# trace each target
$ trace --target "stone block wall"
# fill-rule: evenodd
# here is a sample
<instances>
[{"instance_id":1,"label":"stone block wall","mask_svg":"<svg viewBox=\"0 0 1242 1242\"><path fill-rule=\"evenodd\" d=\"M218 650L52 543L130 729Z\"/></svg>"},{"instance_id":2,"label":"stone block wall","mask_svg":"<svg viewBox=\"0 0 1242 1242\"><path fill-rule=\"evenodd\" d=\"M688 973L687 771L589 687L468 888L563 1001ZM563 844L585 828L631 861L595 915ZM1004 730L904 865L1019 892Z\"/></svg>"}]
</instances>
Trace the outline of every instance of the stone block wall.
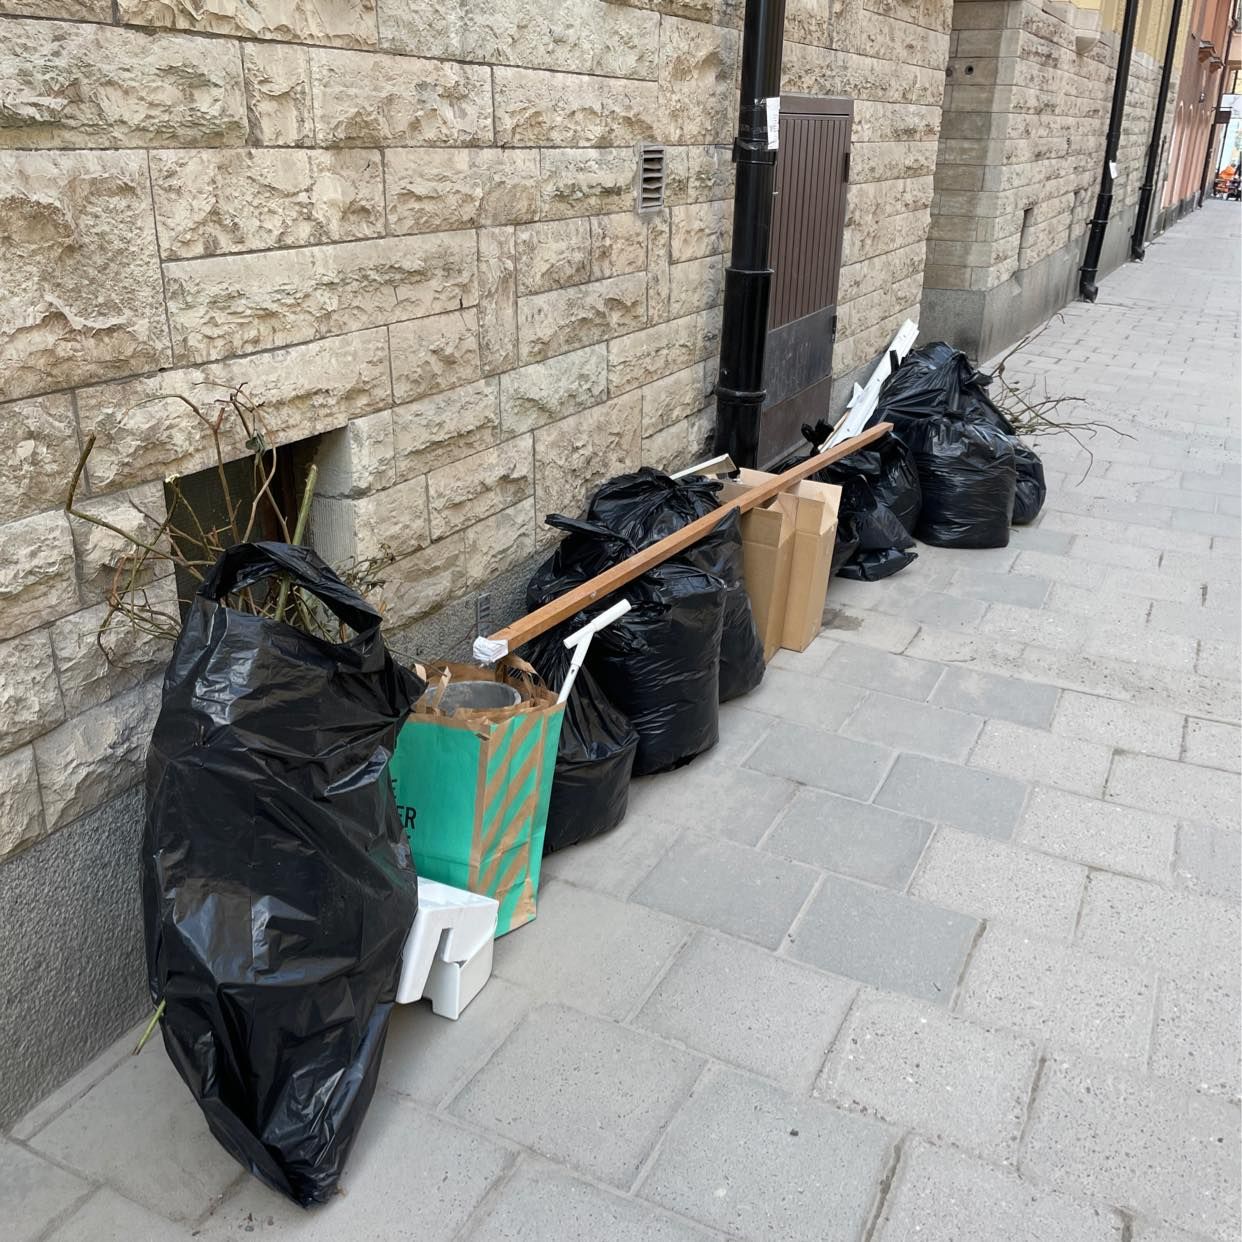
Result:
<instances>
[{"instance_id":1,"label":"stone block wall","mask_svg":"<svg viewBox=\"0 0 1242 1242\"><path fill-rule=\"evenodd\" d=\"M40 960L39 986L5 998L12 1029L0 1022L0 1120L73 1069L135 1014L136 991L114 987L115 971L81 975L91 959L136 963L137 911L133 813L165 646L119 627L95 641L123 541L65 514L61 505L82 443L95 435L80 502L111 522L150 536L164 518L163 480L211 465L211 438L179 397L205 400L238 383L263 402L269 438L284 446L313 440L320 477L311 541L332 561L393 549L384 602L400 648L437 656L466 637L473 593L515 587L548 540L544 513L575 510L595 482L643 463L674 467L701 453L710 432L724 258L729 241L741 0L261 0L180 5L163 0L0 0L0 790L0 898L38 904L32 873L104 874L87 860L114 849L132 889L47 888L79 906L72 925L30 905L4 923L5 957L30 961L30 929L73 926ZM785 90L855 98L854 154L834 373L848 378L870 363L919 302L950 22L950 0L788 0ZM667 202L649 215L635 212L637 145L647 140L667 147ZM176 593L170 576L148 588L171 607ZM52 1036L71 1021L81 1033L71 1050ZM79 971L71 988L55 971Z\"/></svg>"}]
</instances>

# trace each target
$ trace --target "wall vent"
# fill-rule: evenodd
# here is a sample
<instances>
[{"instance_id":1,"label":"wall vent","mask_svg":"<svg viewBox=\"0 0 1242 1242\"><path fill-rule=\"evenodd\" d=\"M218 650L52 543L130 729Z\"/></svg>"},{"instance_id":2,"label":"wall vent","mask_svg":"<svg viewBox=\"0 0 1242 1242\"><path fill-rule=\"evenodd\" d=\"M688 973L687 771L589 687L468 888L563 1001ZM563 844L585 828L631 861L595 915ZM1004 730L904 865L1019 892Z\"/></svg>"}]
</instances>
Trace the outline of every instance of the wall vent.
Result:
<instances>
[{"instance_id":1,"label":"wall vent","mask_svg":"<svg viewBox=\"0 0 1242 1242\"><path fill-rule=\"evenodd\" d=\"M666 151L664 145L643 143L639 147L639 173L637 195L637 210L640 214L654 211L663 207L665 199L666 173Z\"/></svg>"}]
</instances>

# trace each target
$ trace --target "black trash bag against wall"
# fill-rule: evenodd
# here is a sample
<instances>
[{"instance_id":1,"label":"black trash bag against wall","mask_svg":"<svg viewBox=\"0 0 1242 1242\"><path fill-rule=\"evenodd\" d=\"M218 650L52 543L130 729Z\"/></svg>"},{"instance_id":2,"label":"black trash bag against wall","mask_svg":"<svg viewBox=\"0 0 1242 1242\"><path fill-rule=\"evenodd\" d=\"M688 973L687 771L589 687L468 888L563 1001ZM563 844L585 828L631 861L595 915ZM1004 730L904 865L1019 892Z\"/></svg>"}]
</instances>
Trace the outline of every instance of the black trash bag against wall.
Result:
<instances>
[{"instance_id":1,"label":"black trash bag against wall","mask_svg":"<svg viewBox=\"0 0 1242 1242\"><path fill-rule=\"evenodd\" d=\"M565 623L570 631L623 596L631 602L631 610L594 637L585 665L611 703L629 720L639 738L633 774L644 775L679 767L718 742L720 647L726 589L722 580L689 564L669 559ZM533 610L631 555L636 549L626 538L602 525L551 514L544 521L567 534L550 559L537 569L528 586L527 603Z\"/></svg>"},{"instance_id":2,"label":"black trash bag against wall","mask_svg":"<svg viewBox=\"0 0 1242 1242\"><path fill-rule=\"evenodd\" d=\"M582 667L568 698L560 734L544 843L545 854L605 833L621 823L626 813L631 775L639 739L627 718L606 698L588 668ZM523 647L520 654L532 664L549 687L558 692L569 670L571 654L562 641L575 627L564 624Z\"/></svg>"},{"instance_id":3,"label":"black trash bag against wall","mask_svg":"<svg viewBox=\"0 0 1242 1242\"><path fill-rule=\"evenodd\" d=\"M166 1050L220 1143L259 1179L304 1207L332 1197L375 1088L405 942L417 910L417 881L385 769L400 726L425 684L393 661L380 635L380 615L309 550L276 542L235 545L221 556L194 598L168 666L147 764L142 879L146 950L151 998L166 1005L161 1024ZM283 572L356 632L348 642L333 644L288 625L228 608L226 596Z\"/></svg>"},{"instance_id":4,"label":"black trash bag against wall","mask_svg":"<svg viewBox=\"0 0 1242 1242\"><path fill-rule=\"evenodd\" d=\"M606 527L624 536L637 549L644 548L720 507L718 481L697 475L677 480L648 466L638 471L614 477L600 486L587 504L586 520ZM713 531L671 560L688 564L720 579L726 585L719 680L720 702L725 702L752 691L762 680L765 670L763 646L757 631L745 585L740 515L732 511Z\"/></svg>"},{"instance_id":5,"label":"black trash bag against wall","mask_svg":"<svg viewBox=\"0 0 1242 1242\"><path fill-rule=\"evenodd\" d=\"M1016 470L1016 490L1013 517L1013 524L1018 525L1030 524L1039 514L1047 494L1047 489L1041 460L1032 449L1015 438L1014 443Z\"/></svg>"}]
</instances>

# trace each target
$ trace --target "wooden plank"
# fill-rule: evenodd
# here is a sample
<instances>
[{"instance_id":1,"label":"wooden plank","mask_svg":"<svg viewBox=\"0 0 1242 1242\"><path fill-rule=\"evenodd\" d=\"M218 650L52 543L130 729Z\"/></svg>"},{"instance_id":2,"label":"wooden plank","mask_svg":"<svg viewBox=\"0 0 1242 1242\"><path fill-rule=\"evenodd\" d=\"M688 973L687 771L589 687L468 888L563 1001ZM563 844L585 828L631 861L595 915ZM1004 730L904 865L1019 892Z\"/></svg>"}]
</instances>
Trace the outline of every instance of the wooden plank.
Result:
<instances>
[{"instance_id":1,"label":"wooden plank","mask_svg":"<svg viewBox=\"0 0 1242 1242\"><path fill-rule=\"evenodd\" d=\"M761 505L800 481L882 437L891 429L891 424L881 423L736 496L717 509L653 544L490 636L475 639L474 657L482 662L491 663L544 633L590 604L602 599L710 533L730 511L744 512Z\"/></svg>"}]
</instances>

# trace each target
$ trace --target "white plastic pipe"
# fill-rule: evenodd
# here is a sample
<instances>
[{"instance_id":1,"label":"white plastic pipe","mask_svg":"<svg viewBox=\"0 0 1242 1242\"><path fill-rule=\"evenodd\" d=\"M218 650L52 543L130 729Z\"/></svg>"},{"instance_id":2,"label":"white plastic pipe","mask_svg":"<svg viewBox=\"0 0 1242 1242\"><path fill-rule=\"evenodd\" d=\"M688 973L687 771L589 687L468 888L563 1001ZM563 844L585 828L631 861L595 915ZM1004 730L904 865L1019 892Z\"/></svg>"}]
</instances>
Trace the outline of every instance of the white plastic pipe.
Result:
<instances>
[{"instance_id":1,"label":"white plastic pipe","mask_svg":"<svg viewBox=\"0 0 1242 1242\"><path fill-rule=\"evenodd\" d=\"M631 605L628 600L622 599L570 635L564 641L565 647L573 652L569 668L558 696L558 703L566 703L574 683L585 658L591 642L596 633L614 622L630 610Z\"/></svg>"}]
</instances>

